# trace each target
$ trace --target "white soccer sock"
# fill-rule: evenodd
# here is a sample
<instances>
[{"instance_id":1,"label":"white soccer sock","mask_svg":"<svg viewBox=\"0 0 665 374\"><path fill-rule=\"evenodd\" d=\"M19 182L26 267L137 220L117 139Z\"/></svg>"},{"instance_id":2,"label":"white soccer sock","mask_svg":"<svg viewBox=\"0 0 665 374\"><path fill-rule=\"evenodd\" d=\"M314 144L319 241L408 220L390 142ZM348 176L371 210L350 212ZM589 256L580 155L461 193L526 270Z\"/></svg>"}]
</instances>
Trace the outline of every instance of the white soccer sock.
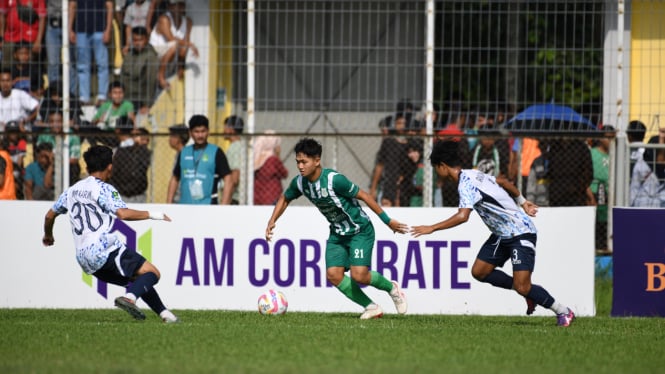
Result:
<instances>
[{"instance_id":1,"label":"white soccer sock","mask_svg":"<svg viewBox=\"0 0 665 374\"><path fill-rule=\"evenodd\" d=\"M136 302L137 298L133 293L127 293L126 292L125 297L133 301L134 302Z\"/></svg>"},{"instance_id":2,"label":"white soccer sock","mask_svg":"<svg viewBox=\"0 0 665 374\"><path fill-rule=\"evenodd\" d=\"M558 315L559 314L563 314L568 313L568 308L565 306L556 301L555 301L550 308L552 310Z\"/></svg>"}]
</instances>

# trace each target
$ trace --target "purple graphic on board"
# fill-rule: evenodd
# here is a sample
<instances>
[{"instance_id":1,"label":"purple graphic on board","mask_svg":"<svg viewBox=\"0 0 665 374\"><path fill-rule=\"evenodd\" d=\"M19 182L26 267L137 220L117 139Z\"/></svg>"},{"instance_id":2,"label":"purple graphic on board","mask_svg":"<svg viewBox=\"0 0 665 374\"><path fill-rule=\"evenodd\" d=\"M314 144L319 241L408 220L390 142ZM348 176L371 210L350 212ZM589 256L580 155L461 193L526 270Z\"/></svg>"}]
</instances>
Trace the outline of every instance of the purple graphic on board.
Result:
<instances>
[{"instance_id":1,"label":"purple graphic on board","mask_svg":"<svg viewBox=\"0 0 665 374\"><path fill-rule=\"evenodd\" d=\"M613 295L612 316L643 316L647 317L656 316L665 317L665 237L663 233L662 226L665 221L665 209L643 209L613 208L613 215L613 267Z\"/></svg>"}]
</instances>

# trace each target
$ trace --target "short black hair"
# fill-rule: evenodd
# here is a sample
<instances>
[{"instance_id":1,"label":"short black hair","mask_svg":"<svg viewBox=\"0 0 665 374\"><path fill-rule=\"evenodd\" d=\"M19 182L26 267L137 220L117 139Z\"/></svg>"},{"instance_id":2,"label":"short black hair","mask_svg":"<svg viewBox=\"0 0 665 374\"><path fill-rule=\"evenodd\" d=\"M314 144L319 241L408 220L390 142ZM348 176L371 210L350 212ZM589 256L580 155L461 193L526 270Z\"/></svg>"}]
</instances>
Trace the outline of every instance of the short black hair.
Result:
<instances>
[{"instance_id":1,"label":"short black hair","mask_svg":"<svg viewBox=\"0 0 665 374\"><path fill-rule=\"evenodd\" d=\"M140 127L136 129L135 130L134 135L142 135L140 136L150 135L150 131L146 128L144 127Z\"/></svg>"},{"instance_id":2,"label":"short black hair","mask_svg":"<svg viewBox=\"0 0 665 374\"><path fill-rule=\"evenodd\" d=\"M460 166L461 162L459 154L459 142L451 141L439 141L434 143L432 152L430 156L430 160L432 167L443 163L451 167Z\"/></svg>"},{"instance_id":3,"label":"short black hair","mask_svg":"<svg viewBox=\"0 0 665 374\"><path fill-rule=\"evenodd\" d=\"M629 141L638 141L643 142L646 132L646 127L643 122L638 120L634 120L629 123L626 131Z\"/></svg>"},{"instance_id":4,"label":"short black hair","mask_svg":"<svg viewBox=\"0 0 665 374\"><path fill-rule=\"evenodd\" d=\"M89 174L96 172L103 171L112 163L113 153L110 147L100 145L96 145L90 147L84 154L83 156L87 166L87 170Z\"/></svg>"},{"instance_id":5,"label":"short black hair","mask_svg":"<svg viewBox=\"0 0 665 374\"><path fill-rule=\"evenodd\" d=\"M148 32L145 26L136 26L131 29L131 33L134 35L144 36L146 37L148 36Z\"/></svg>"},{"instance_id":6,"label":"short black hair","mask_svg":"<svg viewBox=\"0 0 665 374\"><path fill-rule=\"evenodd\" d=\"M319 142L312 138L301 138L295 146L294 149L295 154L302 153L309 157L321 157L322 153L322 147Z\"/></svg>"},{"instance_id":7,"label":"short black hair","mask_svg":"<svg viewBox=\"0 0 665 374\"><path fill-rule=\"evenodd\" d=\"M38 144L35 150L35 156L39 154L39 153L43 151L47 151L49 152L53 151L53 144L52 144L49 142L42 142Z\"/></svg>"},{"instance_id":8,"label":"short black hair","mask_svg":"<svg viewBox=\"0 0 665 374\"><path fill-rule=\"evenodd\" d=\"M46 97L50 97L54 95L62 96L63 89L63 85L62 81L58 80L53 80L55 81L49 82L48 87L46 91Z\"/></svg>"},{"instance_id":9,"label":"short black hair","mask_svg":"<svg viewBox=\"0 0 665 374\"><path fill-rule=\"evenodd\" d=\"M26 49L31 50L32 48L32 44L28 42L24 41L18 41L14 46L14 52L16 52L20 50L21 49Z\"/></svg>"},{"instance_id":10,"label":"short black hair","mask_svg":"<svg viewBox=\"0 0 665 374\"><path fill-rule=\"evenodd\" d=\"M189 140L189 130L187 126L183 124L176 124L178 125L173 125L169 127L169 131L170 135L178 136L183 144L186 144Z\"/></svg>"},{"instance_id":11,"label":"short black hair","mask_svg":"<svg viewBox=\"0 0 665 374\"><path fill-rule=\"evenodd\" d=\"M407 150L413 150L417 151L421 153L423 152L423 143L422 139L412 138L407 141Z\"/></svg>"},{"instance_id":12,"label":"short black hair","mask_svg":"<svg viewBox=\"0 0 665 374\"><path fill-rule=\"evenodd\" d=\"M59 108L55 108L50 110L46 113L46 119L48 119L51 115L55 114L59 114L61 117L65 117L63 115L63 111Z\"/></svg>"},{"instance_id":13,"label":"short black hair","mask_svg":"<svg viewBox=\"0 0 665 374\"><path fill-rule=\"evenodd\" d=\"M224 125L233 128L236 133L240 134L243 132L244 128L244 122L242 118L238 116L234 115L231 115L224 120Z\"/></svg>"},{"instance_id":14,"label":"short black hair","mask_svg":"<svg viewBox=\"0 0 665 374\"><path fill-rule=\"evenodd\" d=\"M134 122L130 117L126 115L119 116L116 120L115 128L125 133L130 133L132 129L133 130L135 126Z\"/></svg>"},{"instance_id":15,"label":"short black hair","mask_svg":"<svg viewBox=\"0 0 665 374\"><path fill-rule=\"evenodd\" d=\"M205 126L203 127L209 128L209 122L208 118L204 115L196 114L191 117L189 121L189 129L191 130L196 127Z\"/></svg>"},{"instance_id":16,"label":"short black hair","mask_svg":"<svg viewBox=\"0 0 665 374\"><path fill-rule=\"evenodd\" d=\"M121 88L124 92L125 88L125 87L123 83L119 81L116 80L116 81L111 82L109 86L109 91L113 90L115 88Z\"/></svg>"}]
</instances>

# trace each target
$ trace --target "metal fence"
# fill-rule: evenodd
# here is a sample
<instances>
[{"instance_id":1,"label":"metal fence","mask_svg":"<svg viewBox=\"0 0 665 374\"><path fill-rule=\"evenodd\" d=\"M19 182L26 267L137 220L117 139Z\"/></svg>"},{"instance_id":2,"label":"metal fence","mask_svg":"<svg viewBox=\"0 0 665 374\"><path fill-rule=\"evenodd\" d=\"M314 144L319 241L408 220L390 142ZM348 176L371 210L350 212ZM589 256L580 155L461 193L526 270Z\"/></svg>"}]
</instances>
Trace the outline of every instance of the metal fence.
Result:
<instances>
[{"instance_id":1,"label":"metal fence","mask_svg":"<svg viewBox=\"0 0 665 374\"><path fill-rule=\"evenodd\" d=\"M169 126L186 122L195 113L210 117L211 142L227 149L223 120L231 114L245 119L241 142L244 146L238 202L250 205L259 186L254 183L253 139L271 129L282 139L280 158L290 173L283 186L294 174L292 147L301 136L313 136L324 144L324 166L338 169L364 188L382 190L373 180L380 150L387 138L399 138L399 155L387 159L386 168L404 168L400 192L423 197L422 206L454 205L455 200L426 165L431 143L440 137L453 135L461 140L465 166L500 173L514 181L525 195L543 190L547 179L549 195L542 205L565 206L598 203L598 173L602 174L606 205L629 205L630 153L625 131L630 120L642 120L652 144L665 144L658 136L660 112L665 105L663 92L662 28L665 6L661 1L320 1L218 1L191 0L184 11L193 23L190 40L195 47L182 59L165 64L164 77L169 83L168 89L156 79L144 82L143 77L159 74L159 60L152 59L137 74L138 61L121 48L134 45L124 34L124 16L130 10L117 1L115 23L106 61L91 61L89 77L91 97L82 97L81 83L88 66L81 57L94 49L65 39L53 47L62 58L57 78L49 68L51 33L58 23L77 16L64 9L59 19L49 10L44 51L28 54L33 59L19 63L21 43L16 43L16 51L3 47L3 61L6 67L28 66L28 76L47 76L46 82L33 81L26 90L41 101L41 114L35 119L9 118L6 111L0 114L5 140L13 139L11 121L20 120L18 137L28 142L27 151L14 143L6 144L17 162L22 151L25 156L17 165L17 180L21 182L40 137L49 134L56 147L56 193L85 173L85 164L64 162L77 147L63 147L70 139L54 130L47 116L56 107L79 119L63 125L80 132L82 150L88 145L85 121L95 121L100 109L94 105L96 95L103 97L111 92L100 86L99 69L109 68L109 82L123 81L127 99L135 104L135 126L147 128L151 153L145 201L163 203L176 154L169 146ZM422 168L408 158L407 147L412 143L401 138L419 139ZM549 177L528 181L538 153L540 172L552 166ZM173 11L167 1L153 1L157 15ZM64 102L44 109L51 94L65 98ZM15 89L25 88L25 78L20 84L13 75ZM410 206L410 198L391 203ZM395 125L404 120L404 133ZM648 163L656 171L659 160ZM74 175L71 179L64 177L70 170Z\"/></svg>"}]
</instances>

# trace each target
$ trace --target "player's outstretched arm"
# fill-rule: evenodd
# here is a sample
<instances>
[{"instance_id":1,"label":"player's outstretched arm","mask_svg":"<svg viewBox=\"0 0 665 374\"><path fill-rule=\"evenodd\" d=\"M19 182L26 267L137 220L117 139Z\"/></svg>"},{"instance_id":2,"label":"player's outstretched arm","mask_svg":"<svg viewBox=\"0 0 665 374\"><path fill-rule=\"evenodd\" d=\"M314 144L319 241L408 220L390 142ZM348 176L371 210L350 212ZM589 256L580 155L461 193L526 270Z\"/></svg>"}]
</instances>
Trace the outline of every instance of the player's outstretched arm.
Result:
<instances>
[{"instance_id":1,"label":"player's outstretched arm","mask_svg":"<svg viewBox=\"0 0 665 374\"><path fill-rule=\"evenodd\" d=\"M370 194L362 190L359 190L356 196L356 198L363 201L374 213L378 215L381 220L390 227L393 232L398 232L403 234L408 232L408 225L407 225L389 217L385 212L378 204Z\"/></svg>"},{"instance_id":2,"label":"player's outstretched arm","mask_svg":"<svg viewBox=\"0 0 665 374\"><path fill-rule=\"evenodd\" d=\"M427 235L432 233L436 231L443 230L453 227L457 226L468 221L472 209L466 208L460 208L457 213L445 220L438 223L432 225L412 226L410 232L413 237L418 237L422 235Z\"/></svg>"},{"instance_id":3,"label":"player's outstretched arm","mask_svg":"<svg viewBox=\"0 0 665 374\"><path fill-rule=\"evenodd\" d=\"M55 220L58 215L56 212L49 208L45 216L44 225L44 235L42 240L43 246L51 246L54 244L53 229L54 224Z\"/></svg>"},{"instance_id":4,"label":"player's outstretched arm","mask_svg":"<svg viewBox=\"0 0 665 374\"><path fill-rule=\"evenodd\" d=\"M275 206L272 214L268 222L265 232L265 237L266 241L270 242L272 238L273 234L273 230L276 225L276 222L286 209L288 207L289 201L288 202L283 194L282 194L277 202Z\"/></svg>"},{"instance_id":5,"label":"player's outstretched arm","mask_svg":"<svg viewBox=\"0 0 665 374\"><path fill-rule=\"evenodd\" d=\"M517 205L521 207L529 216L535 217L537 213L539 208L536 204L525 199L515 185L505 178L500 177L496 179L496 180L499 185L512 197L514 198Z\"/></svg>"},{"instance_id":6,"label":"player's outstretched arm","mask_svg":"<svg viewBox=\"0 0 665 374\"><path fill-rule=\"evenodd\" d=\"M116 215L119 219L127 221L144 220L149 219L156 220L160 220L171 221L171 218L165 214L161 212L155 211L149 211L137 210L129 208L121 208L116 211Z\"/></svg>"}]
</instances>

